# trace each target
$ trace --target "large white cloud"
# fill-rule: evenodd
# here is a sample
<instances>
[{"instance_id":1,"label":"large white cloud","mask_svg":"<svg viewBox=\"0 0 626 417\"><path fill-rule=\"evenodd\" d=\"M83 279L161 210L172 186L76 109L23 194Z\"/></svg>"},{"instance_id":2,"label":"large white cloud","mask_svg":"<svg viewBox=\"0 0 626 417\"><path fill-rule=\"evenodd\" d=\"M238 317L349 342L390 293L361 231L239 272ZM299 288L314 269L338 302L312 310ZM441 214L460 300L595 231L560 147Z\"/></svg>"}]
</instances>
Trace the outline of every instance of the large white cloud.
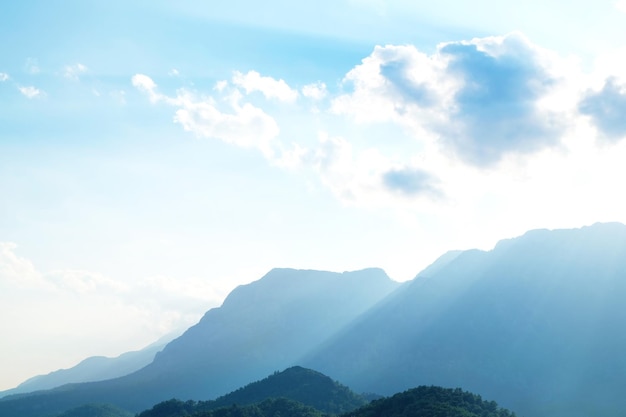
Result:
<instances>
[{"instance_id":1,"label":"large white cloud","mask_svg":"<svg viewBox=\"0 0 626 417\"><path fill-rule=\"evenodd\" d=\"M466 163L479 166L492 165L509 153L527 153L558 144L565 127L562 123L564 109L558 106L548 107L546 99L558 89L560 80L552 71L552 63L541 49L533 45L520 34L514 33L509 35L442 44L430 55L421 52L412 46L392 46L376 47L373 53L345 76L344 83L353 90L334 99L332 109L335 113L353 116L357 122L377 122L394 121L413 129L419 140L437 142L443 151L457 156Z\"/></svg>"}]
</instances>

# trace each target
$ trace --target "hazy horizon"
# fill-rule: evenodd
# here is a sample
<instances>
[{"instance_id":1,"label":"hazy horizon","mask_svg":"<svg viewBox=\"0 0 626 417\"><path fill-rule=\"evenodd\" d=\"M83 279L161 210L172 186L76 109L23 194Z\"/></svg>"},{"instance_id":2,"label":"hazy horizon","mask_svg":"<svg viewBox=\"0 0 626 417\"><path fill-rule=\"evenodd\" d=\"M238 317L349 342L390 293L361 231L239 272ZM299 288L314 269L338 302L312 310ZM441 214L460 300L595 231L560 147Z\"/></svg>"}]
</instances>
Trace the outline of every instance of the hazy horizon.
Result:
<instances>
[{"instance_id":1,"label":"hazy horizon","mask_svg":"<svg viewBox=\"0 0 626 417\"><path fill-rule=\"evenodd\" d=\"M626 222L626 199L620 185L626 174L626 66L626 1L603 1L591 6L567 2L509 4L486 0L465 4L446 0L431 4L350 0L302 5L279 1L259 3L238 1L206 7L202 2L63 2L63 6L35 0L7 5L0 19L1 51L0 72L0 189L3 193L0 224L0 328L2 333L0 391L11 388L33 376L72 366L90 356L113 356L142 348L168 332L190 326L238 285L257 280L274 267L344 271L380 266L396 281L407 281L448 250L492 248L498 241L538 228L576 228L599 222Z\"/></svg>"}]
</instances>

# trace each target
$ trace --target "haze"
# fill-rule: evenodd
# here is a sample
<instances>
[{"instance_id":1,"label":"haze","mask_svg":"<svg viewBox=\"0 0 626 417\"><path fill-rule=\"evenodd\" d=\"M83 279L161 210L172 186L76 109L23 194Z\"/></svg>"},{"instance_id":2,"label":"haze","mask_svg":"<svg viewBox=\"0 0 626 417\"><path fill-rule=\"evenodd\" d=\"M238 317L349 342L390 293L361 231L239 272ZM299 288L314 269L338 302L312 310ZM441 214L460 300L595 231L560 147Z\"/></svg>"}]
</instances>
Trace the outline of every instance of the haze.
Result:
<instances>
[{"instance_id":1,"label":"haze","mask_svg":"<svg viewBox=\"0 0 626 417\"><path fill-rule=\"evenodd\" d=\"M2 196L0 207L0 389L12 388L30 376L72 366L89 355L115 355L147 345L165 334L191 325L236 286L259 278L275 266L342 271L381 266L396 281L408 280L449 249L490 248L500 239L520 235L529 229L577 227L601 221L626 221L626 199L621 184L626 175L626 62L626 5L623 1L523 3L441 1L426 7L407 2L345 1L303 6L281 0L260 3L237 1L207 6L202 2L62 2L28 1L6 5L0 17L0 189Z\"/></svg>"}]
</instances>

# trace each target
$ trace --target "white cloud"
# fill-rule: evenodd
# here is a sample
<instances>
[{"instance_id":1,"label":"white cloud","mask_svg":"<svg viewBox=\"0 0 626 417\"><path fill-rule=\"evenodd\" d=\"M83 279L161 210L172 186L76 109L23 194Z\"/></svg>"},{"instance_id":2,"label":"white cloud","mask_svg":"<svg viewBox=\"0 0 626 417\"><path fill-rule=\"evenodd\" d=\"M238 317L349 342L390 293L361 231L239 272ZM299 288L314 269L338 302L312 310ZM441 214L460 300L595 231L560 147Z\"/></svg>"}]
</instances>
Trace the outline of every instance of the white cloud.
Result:
<instances>
[{"instance_id":1,"label":"white cloud","mask_svg":"<svg viewBox=\"0 0 626 417\"><path fill-rule=\"evenodd\" d=\"M315 100L320 100L327 96L327 88L324 82L318 82L310 84L303 86L301 90L303 95L308 98Z\"/></svg>"},{"instance_id":2,"label":"white cloud","mask_svg":"<svg viewBox=\"0 0 626 417\"><path fill-rule=\"evenodd\" d=\"M155 103L165 98L156 92L156 85L153 80L149 77L143 74L137 74L132 77L131 81L133 86L148 95L151 102Z\"/></svg>"},{"instance_id":3,"label":"white cloud","mask_svg":"<svg viewBox=\"0 0 626 417\"><path fill-rule=\"evenodd\" d=\"M0 82L2 82L6 81L10 78L8 74L6 73L0 72Z\"/></svg>"},{"instance_id":4,"label":"white cloud","mask_svg":"<svg viewBox=\"0 0 626 417\"><path fill-rule=\"evenodd\" d=\"M41 274L37 271L32 263L27 259L19 257L15 252L17 245L11 242L0 242L0 285L7 287L14 287L22 289L37 288L50 288L42 278Z\"/></svg>"},{"instance_id":5,"label":"white cloud","mask_svg":"<svg viewBox=\"0 0 626 417\"><path fill-rule=\"evenodd\" d=\"M177 77L181 74L179 72L175 67L168 72L168 76L169 75L173 77Z\"/></svg>"},{"instance_id":6,"label":"white cloud","mask_svg":"<svg viewBox=\"0 0 626 417\"><path fill-rule=\"evenodd\" d=\"M26 87L18 87L19 91L25 96L30 99L41 97L45 95L45 93L33 86L28 86Z\"/></svg>"},{"instance_id":7,"label":"white cloud","mask_svg":"<svg viewBox=\"0 0 626 417\"><path fill-rule=\"evenodd\" d=\"M87 71L87 67L80 63L79 63L72 65L68 65L64 67L63 74L64 77L75 81L79 79L79 76Z\"/></svg>"},{"instance_id":8,"label":"white cloud","mask_svg":"<svg viewBox=\"0 0 626 417\"><path fill-rule=\"evenodd\" d=\"M580 115L577 103L588 89L585 83L596 78L583 76L575 60L564 59L531 43L520 33L441 44L428 55L411 45L378 47L344 76L342 92L332 97L322 82L306 84L299 93L314 100L328 97L329 107L312 117L293 106L270 105L286 120L298 120L298 131L322 131L317 141L310 134L290 135L291 145L285 146L276 121L261 108L248 103L239 91L261 91L268 97L297 97L286 84L271 77L261 77L258 72L236 73L231 82L219 81L213 90L214 96L204 96L181 89L173 96L161 95L152 79L142 75L133 76L133 84L148 95L152 102L162 102L177 107L175 119L185 129L203 137L213 137L241 147L260 149L271 164L288 169L310 170L343 202L353 205L412 209L433 216L467 206L467 219L480 218L480 201L495 198L511 213L524 214L506 204L513 201L522 208L524 203L507 191L534 185L538 194L551 194L541 190L542 178L550 174L531 162L546 157L574 178L577 171L566 162L580 151L579 143L597 134L588 120ZM528 188L527 198L531 199L532 188ZM499 213L495 217L510 218ZM568 207L556 204L563 211ZM603 88L599 83L593 91ZM284 87L285 94L276 93Z\"/></svg>"},{"instance_id":9,"label":"white cloud","mask_svg":"<svg viewBox=\"0 0 626 417\"><path fill-rule=\"evenodd\" d=\"M200 137L213 138L244 148L255 148L259 150L268 158L272 158L274 154L275 140L280 130L275 120L261 109L249 103L242 103L242 95L236 90L223 97L223 101L219 102L209 96L199 96L189 91L182 89L173 97L162 94L157 91L157 86L151 78L145 75L138 74L132 77L132 82L135 87L147 94L152 103L163 102L178 108L175 113L174 121L179 124L187 131L191 132Z\"/></svg>"},{"instance_id":10,"label":"white cloud","mask_svg":"<svg viewBox=\"0 0 626 417\"><path fill-rule=\"evenodd\" d=\"M624 13L626 13L626 0L619 0L614 3L616 9Z\"/></svg>"},{"instance_id":11,"label":"white cloud","mask_svg":"<svg viewBox=\"0 0 626 417\"><path fill-rule=\"evenodd\" d=\"M246 74L236 71L233 76L232 80L233 84L242 88L249 94L256 91L261 92L267 99L275 99L286 102L294 102L298 96L298 92L290 88L284 80L277 80L271 77L261 76L257 71L250 71Z\"/></svg>"},{"instance_id":12,"label":"white cloud","mask_svg":"<svg viewBox=\"0 0 626 417\"><path fill-rule=\"evenodd\" d=\"M558 122L564 118L562 106L548 107L557 103L546 99L560 86L560 80L552 71L552 64L542 50L528 42L519 32L508 35L441 44L433 54L427 55L409 45L376 47L374 52L346 75L344 84L352 87L352 91L333 99L331 110L336 114L352 116L359 123L394 122L411 129L419 140L438 144L467 163L483 166L495 164L509 153L532 153L544 147L557 145L563 127Z\"/></svg>"}]
</instances>

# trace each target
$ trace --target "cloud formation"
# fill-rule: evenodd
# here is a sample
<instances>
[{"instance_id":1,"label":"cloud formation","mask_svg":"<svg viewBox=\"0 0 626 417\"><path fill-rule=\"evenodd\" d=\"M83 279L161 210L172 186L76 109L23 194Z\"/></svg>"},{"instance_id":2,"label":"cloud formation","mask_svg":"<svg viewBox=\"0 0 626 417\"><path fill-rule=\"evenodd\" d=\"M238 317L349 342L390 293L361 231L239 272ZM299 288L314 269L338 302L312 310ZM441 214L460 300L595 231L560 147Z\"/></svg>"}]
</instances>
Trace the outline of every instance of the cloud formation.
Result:
<instances>
[{"instance_id":1,"label":"cloud formation","mask_svg":"<svg viewBox=\"0 0 626 417\"><path fill-rule=\"evenodd\" d=\"M244 89L247 95L254 92L260 92L268 99L276 99L285 102L294 102L298 97L298 91L290 88L288 84L282 79L277 80L271 77L262 76L256 71L248 71L246 74L236 71L233 76L232 80L233 84Z\"/></svg>"},{"instance_id":2,"label":"cloud formation","mask_svg":"<svg viewBox=\"0 0 626 417\"><path fill-rule=\"evenodd\" d=\"M549 91L556 81L548 72L535 50L523 37L514 34L503 38L479 40L468 43L451 43L440 48L440 53L449 56L447 73L463 81L460 87L454 94L454 109L446 117L452 122L438 128L443 142L450 146L467 162L478 165L488 165L498 161L504 154L513 152L528 153L557 143L563 130L554 114L547 109L540 108L539 102Z\"/></svg>"},{"instance_id":3,"label":"cloud formation","mask_svg":"<svg viewBox=\"0 0 626 417\"><path fill-rule=\"evenodd\" d=\"M8 74L3 72L0 72L0 82L2 82L6 81L10 78Z\"/></svg>"},{"instance_id":4,"label":"cloud formation","mask_svg":"<svg viewBox=\"0 0 626 417\"><path fill-rule=\"evenodd\" d=\"M338 91L331 91L320 81L292 87L284 81L252 71L234 73L232 79L218 81L209 96L182 88L173 95L162 94L150 76L139 74L133 77L133 85L155 103L164 103L176 107L174 120L186 130L202 137L215 138L240 147L260 150L270 164L284 168L314 171L327 188L342 201L350 204L404 206L428 200L437 204L461 194L467 200L468 178L484 182L484 177L473 170L521 175L534 158L585 147L585 140L592 142L587 132L589 125L581 115L586 115L599 133L614 142L626 134L626 124L620 116L626 107L625 88L615 79L609 79L600 91L587 89L590 78L571 62L533 44L520 33L443 43L428 54L411 45L379 45L344 77ZM303 98L314 106L292 106ZM288 126L285 134L278 128L284 124ZM288 125L298 119L298 129Z\"/></svg>"},{"instance_id":5,"label":"cloud formation","mask_svg":"<svg viewBox=\"0 0 626 417\"><path fill-rule=\"evenodd\" d=\"M383 174L382 179L385 186L389 189L408 196L415 196L421 194L428 194L436 198L441 194L437 187L437 181L432 175L425 171L417 168L404 167L389 170Z\"/></svg>"},{"instance_id":6,"label":"cloud formation","mask_svg":"<svg viewBox=\"0 0 626 417\"><path fill-rule=\"evenodd\" d=\"M344 84L352 87L352 91L333 100L332 111L352 116L358 121L367 123L393 121L409 127L424 140L437 141L442 147L469 164L477 166L490 166L500 161L503 156L512 153L529 153L557 144L563 130L555 110L542 106L542 102L551 92L558 81L550 72L549 64L538 49L519 34L440 44L434 54L428 55L409 45L376 47L373 53L345 76Z\"/></svg>"},{"instance_id":7,"label":"cloud formation","mask_svg":"<svg viewBox=\"0 0 626 417\"><path fill-rule=\"evenodd\" d=\"M77 63L77 64L65 66L63 70L63 75L65 78L77 81L79 79L80 75L86 72L87 71L87 67L81 63Z\"/></svg>"},{"instance_id":8,"label":"cloud formation","mask_svg":"<svg viewBox=\"0 0 626 417\"><path fill-rule=\"evenodd\" d=\"M18 87L19 91L26 97L30 99L42 97L44 94L42 91L37 88L33 86L28 86L24 87Z\"/></svg>"},{"instance_id":9,"label":"cloud formation","mask_svg":"<svg viewBox=\"0 0 626 417\"><path fill-rule=\"evenodd\" d=\"M275 120L261 109L243 101L241 93L237 90L224 97L221 102L210 96L199 96L185 89L178 90L176 96L172 97L159 93L155 82L149 77L143 74L138 74L132 77L132 84L139 90L147 94L151 102L155 103L162 102L178 108L175 112L174 121L182 126L184 130L191 132L200 137L213 138L245 148L255 148L261 151L266 157L270 158L275 154L274 141L279 133L279 128Z\"/></svg>"},{"instance_id":10,"label":"cloud formation","mask_svg":"<svg viewBox=\"0 0 626 417\"><path fill-rule=\"evenodd\" d=\"M621 84L614 78L608 78L604 84L603 88L599 91L592 91L587 93L581 101L579 107L581 113L589 116L593 124L598 130L602 137L610 141L616 141L626 137L626 84Z\"/></svg>"},{"instance_id":11,"label":"cloud formation","mask_svg":"<svg viewBox=\"0 0 626 417\"><path fill-rule=\"evenodd\" d=\"M316 100L320 100L326 97L327 93L327 88L324 82L320 82L308 84L302 87L301 91L304 96L311 99Z\"/></svg>"}]
</instances>

